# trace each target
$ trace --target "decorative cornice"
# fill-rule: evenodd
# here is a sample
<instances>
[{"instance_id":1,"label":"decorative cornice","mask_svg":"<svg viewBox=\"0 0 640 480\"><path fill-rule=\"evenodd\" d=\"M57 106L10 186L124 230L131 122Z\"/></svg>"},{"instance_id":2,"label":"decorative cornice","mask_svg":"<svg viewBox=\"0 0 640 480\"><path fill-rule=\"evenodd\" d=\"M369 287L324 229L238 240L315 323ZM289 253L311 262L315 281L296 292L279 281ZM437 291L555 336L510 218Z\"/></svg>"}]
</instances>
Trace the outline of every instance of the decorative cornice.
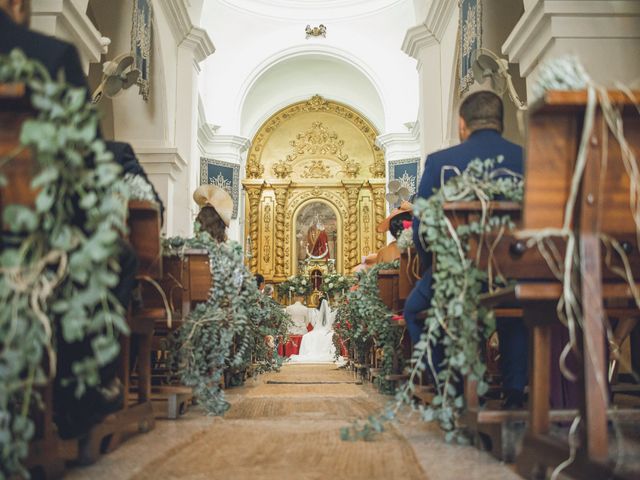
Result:
<instances>
[{"instance_id":1,"label":"decorative cornice","mask_svg":"<svg viewBox=\"0 0 640 480\"><path fill-rule=\"evenodd\" d=\"M178 46L184 44L194 52L194 61L196 65L215 52L215 48L207 32L200 27L194 26L189 15L185 0L161 0L160 4L163 8L172 31Z\"/></svg>"},{"instance_id":2,"label":"decorative cornice","mask_svg":"<svg viewBox=\"0 0 640 480\"><path fill-rule=\"evenodd\" d=\"M32 3L32 12L31 16L34 28L38 29L39 18L54 17L56 22L59 20L62 27L72 38L64 38L70 41L78 47L84 59L90 63L96 63L100 61L102 54L107 53L110 40L102 35L84 12L79 9L77 3L72 0L49 0ZM51 35L60 36L56 27L54 26L55 31L50 31L43 24L42 32Z\"/></svg>"},{"instance_id":3,"label":"decorative cornice","mask_svg":"<svg viewBox=\"0 0 640 480\"><path fill-rule=\"evenodd\" d=\"M633 0L591 0L587 1L565 0L538 0L522 16L502 47L502 51L512 63L519 63L521 76L525 77L530 74L554 40L559 38L604 39L627 38L640 38L640 2Z\"/></svg>"},{"instance_id":4,"label":"decorative cornice","mask_svg":"<svg viewBox=\"0 0 640 480\"><path fill-rule=\"evenodd\" d=\"M409 132L389 133L384 134L377 137L376 143L385 153L385 159L387 162L392 160L403 159L420 156L420 148L419 139L413 131Z\"/></svg>"},{"instance_id":5,"label":"decorative cornice","mask_svg":"<svg viewBox=\"0 0 640 480\"><path fill-rule=\"evenodd\" d=\"M433 0L430 6L425 19L422 23L409 29L406 34L401 48L407 55L418 60L418 55L421 49L429 46L439 44L457 6L455 0Z\"/></svg>"},{"instance_id":6,"label":"decorative cornice","mask_svg":"<svg viewBox=\"0 0 640 480\"><path fill-rule=\"evenodd\" d=\"M170 176L173 180L177 180L177 174L187 167L187 163L180 155L177 148L173 147L156 146L134 145L133 148L148 174L165 174Z\"/></svg>"}]
</instances>

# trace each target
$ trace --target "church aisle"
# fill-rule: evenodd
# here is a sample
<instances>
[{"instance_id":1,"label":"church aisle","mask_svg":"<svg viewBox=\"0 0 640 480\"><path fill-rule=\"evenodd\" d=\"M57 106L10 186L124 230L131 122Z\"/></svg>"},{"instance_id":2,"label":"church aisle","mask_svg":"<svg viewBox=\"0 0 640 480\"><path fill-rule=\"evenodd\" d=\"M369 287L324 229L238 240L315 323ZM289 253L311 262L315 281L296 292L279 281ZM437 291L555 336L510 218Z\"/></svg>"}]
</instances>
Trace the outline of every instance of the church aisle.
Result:
<instances>
[{"instance_id":1,"label":"church aisle","mask_svg":"<svg viewBox=\"0 0 640 480\"><path fill-rule=\"evenodd\" d=\"M432 426L403 424L391 428L372 442L342 442L338 430L353 420L376 411L386 401L369 386L358 384L350 373L326 364L322 365L287 365L281 372L265 375L241 388L229 390L232 406L223 419L205 417L195 409L177 421L160 421L153 432L135 437L91 467L74 469L64 478L75 479L129 478L138 480L155 479L310 479L416 479L441 480L459 478L505 479L518 478L511 470L471 447L458 447L444 444L440 435Z\"/></svg>"}]
</instances>

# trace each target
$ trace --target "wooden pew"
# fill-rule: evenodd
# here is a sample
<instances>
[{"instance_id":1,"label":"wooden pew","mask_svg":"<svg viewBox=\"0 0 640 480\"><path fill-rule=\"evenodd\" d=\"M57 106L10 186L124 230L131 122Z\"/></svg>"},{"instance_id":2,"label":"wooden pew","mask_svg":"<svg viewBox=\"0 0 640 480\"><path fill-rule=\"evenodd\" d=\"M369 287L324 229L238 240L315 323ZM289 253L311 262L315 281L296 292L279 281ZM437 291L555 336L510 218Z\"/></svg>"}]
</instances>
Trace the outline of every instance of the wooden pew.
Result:
<instances>
[{"instance_id":1,"label":"wooden pew","mask_svg":"<svg viewBox=\"0 0 640 480\"><path fill-rule=\"evenodd\" d=\"M35 476L48 479L61 477L64 469L64 461L61 456L62 442L58 436L56 427L53 421L53 385L49 381L45 386L36 388L41 396L44 409L33 411L32 416L35 426L35 434L29 446L29 452L24 466ZM22 124L34 115L24 84L0 84L0 159L16 151L20 147L19 138ZM33 207L38 192L31 189L30 183L37 169L37 162L32 158L30 149L24 149L11 161L3 165L0 170L7 180L6 187L0 187L0 214L5 205L17 204ZM1 230L6 231L4 224Z\"/></svg>"},{"instance_id":2,"label":"wooden pew","mask_svg":"<svg viewBox=\"0 0 640 480\"><path fill-rule=\"evenodd\" d=\"M581 254L579 269L580 287L579 297L583 306L583 328L578 331L582 360L579 383L582 399L579 411L581 417L580 442L573 461L562 473L573 478L608 478L614 476L613 464L609 456L608 421L609 397L606 380L605 334L602 320L609 302L615 301L617 306L608 313L638 316L638 311L625 282L609 269L603 261L599 236L602 232L626 244L631 268L636 279L640 269L636 230L629 208L629 181L622 164L619 145L608 132L598 108L594 130L590 132L589 157L576 203L576 214L572 224ZM552 273L536 248L527 249L522 242L502 241L495 254L512 260L501 264L505 277L518 280L517 286L487 298L489 302L511 301L516 300L522 305L524 320L531 330L529 415L519 415L529 423L517 464L518 472L526 478L537 478L570 458L569 444L551 435L551 422L573 417L573 412L552 412L549 405L550 385L550 368L558 368L551 361L551 330L557 319L555 309L562 292L562 286ZM561 227L582 130L586 101L586 92L548 92L542 102L533 108L529 128L522 227L526 230ZM637 158L640 152L640 119L623 93L613 92L610 99L624 110L626 136ZM616 410L616 418L626 421L639 421L638 412L621 410ZM555 241L562 254L565 248L564 242ZM601 169L603 158L607 161L606 175ZM616 478L630 478L619 472L615 472Z\"/></svg>"},{"instance_id":3,"label":"wooden pew","mask_svg":"<svg viewBox=\"0 0 640 480\"><path fill-rule=\"evenodd\" d=\"M185 413L193 398L192 389L181 384L178 379L168 378L169 370L168 361L169 357L168 336L180 326L195 304L207 301L212 283L208 251L199 249L185 249L181 256L162 256L163 275L159 282L161 289L167 297L172 317L171 326L167 321L167 312L158 292L148 285L143 286L143 299L145 306L145 315L155 320L155 327L152 348L154 360L152 374L151 397L157 417L174 419Z\"/></svg>"},{"instance_id":4,"label":"wooden pew","mask_svg":"<svg viewBox=\"0 0 640 480\"><path fill-rule=\"evenodd\" d=\"M135 432L146 433L155 427L155 419L151 395L151 350L155 325L155 319L143 313L134 316L130 308L127 317L131 335L121 337L120 342L121 351L119 358L119 377L125 393L125 400L122 409L108 416L101 422L93 427L86 437L79 441L77 456L73 453L70 459L85 465L93 463L103 454L115 450L128 434ZM156 204L146 201L130 201L128 207L129 242L138 256L138 270L135 276L142 281L156 280L162 278L161 247L161 226L159 208ZM137 354L135 360L135 390L131 393L132 369L131 347L134 342L137 348Z\"/></svg>"}]
</instances>

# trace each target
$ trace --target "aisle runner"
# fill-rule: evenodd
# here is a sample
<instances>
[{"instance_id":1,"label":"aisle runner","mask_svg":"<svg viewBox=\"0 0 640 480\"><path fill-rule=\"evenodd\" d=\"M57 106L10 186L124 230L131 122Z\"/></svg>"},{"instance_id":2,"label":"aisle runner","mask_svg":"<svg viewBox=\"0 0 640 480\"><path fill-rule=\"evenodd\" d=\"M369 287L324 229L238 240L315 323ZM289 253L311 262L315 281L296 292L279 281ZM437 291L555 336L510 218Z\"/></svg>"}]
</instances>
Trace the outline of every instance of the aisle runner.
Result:
<instances>
[{"instance_id":1,"label":"aisle runner","mask_svg":"<svg viewBox=\"0 0 640 480\"><path fill-rule=\"evenodd\" d=\"M258 479L262 480L387 479L422 479L426 478L407 442L392 428L372 442L342 442L338 430L355 418L362 417L376 411L379 407L362 387L351 383L354 379L351 375L330 365L293 365L284 367L281 373L266 376L258 386L248 389L242 400L233 405L225 419L191 441L174 449L160 459L149 464L136 479ZM288 383L266 383L270 381Z\"/></svg>"}]
</instances>

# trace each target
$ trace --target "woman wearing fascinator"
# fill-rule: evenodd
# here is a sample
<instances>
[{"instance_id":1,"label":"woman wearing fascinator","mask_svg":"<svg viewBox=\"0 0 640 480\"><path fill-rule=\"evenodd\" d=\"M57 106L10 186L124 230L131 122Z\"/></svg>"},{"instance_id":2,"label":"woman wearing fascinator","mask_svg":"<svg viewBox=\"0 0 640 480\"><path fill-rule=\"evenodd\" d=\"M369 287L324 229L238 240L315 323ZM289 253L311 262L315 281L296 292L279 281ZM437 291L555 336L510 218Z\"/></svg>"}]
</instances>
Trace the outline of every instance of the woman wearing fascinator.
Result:
<instances>
[{"instance_id":1,"label":"woman wearing fascinator","mask_svg":"<svg viewBox=\"0 0 640 480\"><path fill-rule=\"evenodd\" d=\"M205 184L197 188L192 197L201 209L196 218L200 226L200 230L206 232L215 240L219 242L223 242L227 240L226 229L229 225L233 209L233 201L230 195L223 189L215 185L209 184Z\"/></svg>"}]
</instances>

